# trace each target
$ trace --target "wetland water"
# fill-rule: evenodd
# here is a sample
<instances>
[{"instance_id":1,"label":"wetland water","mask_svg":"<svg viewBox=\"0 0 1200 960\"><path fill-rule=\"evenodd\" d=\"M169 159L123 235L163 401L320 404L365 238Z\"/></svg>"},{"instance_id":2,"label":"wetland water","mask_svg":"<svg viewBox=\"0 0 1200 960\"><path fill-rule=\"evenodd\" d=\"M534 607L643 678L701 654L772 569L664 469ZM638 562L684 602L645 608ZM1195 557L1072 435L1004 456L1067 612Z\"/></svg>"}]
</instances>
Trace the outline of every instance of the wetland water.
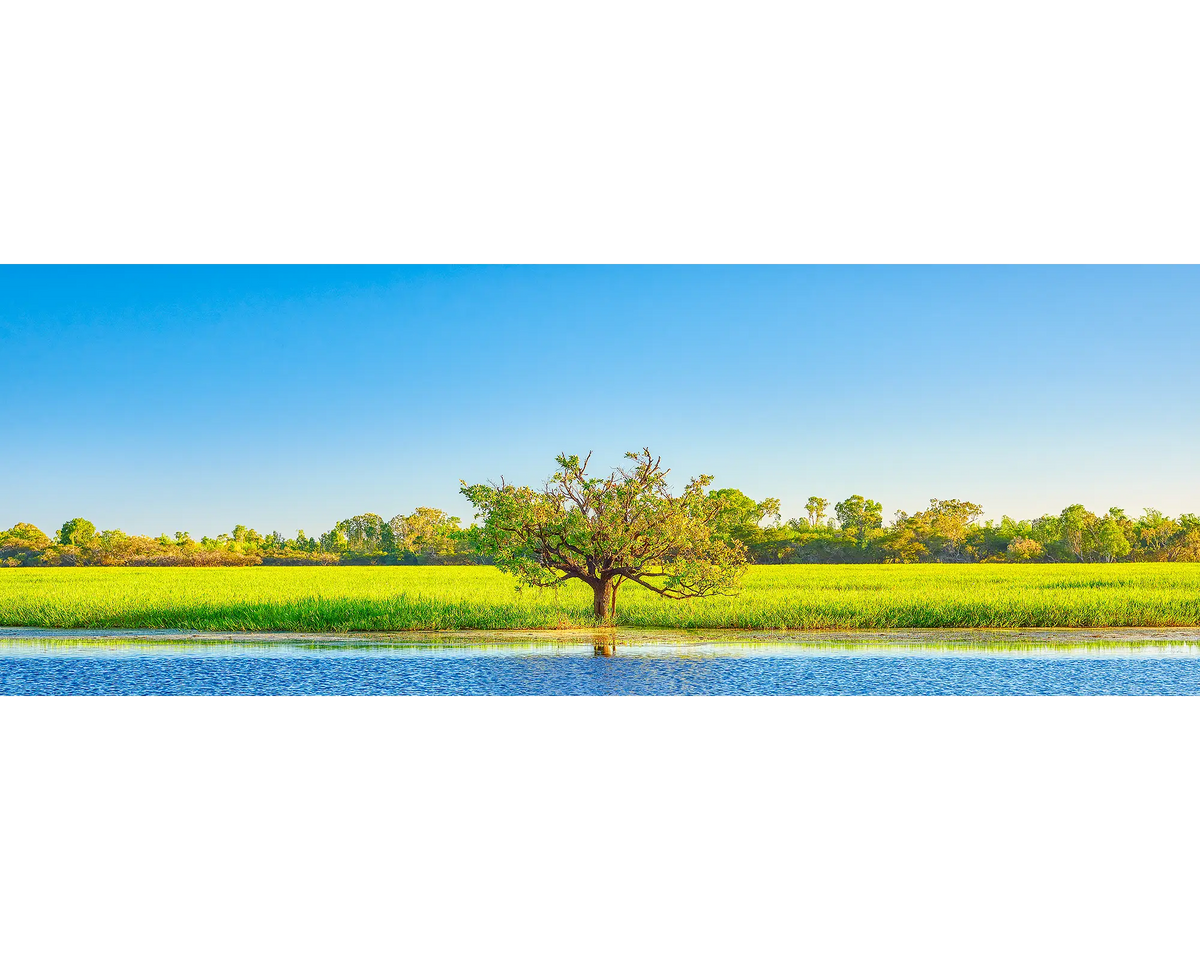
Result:
<instances>
[{"instance_id":1,"label":"wetland water","mask_svg":"<svg viewBox=\"0 0 1200 960\"><path fill-rule=\"evenodd\" d=\"M971 695L1200 695L1200 629L985 631L944 630L835 633L700 631L626 631L608 632L468 632L389 635L213 634L141 631L60 631L0 627L0 695Z\"/></svg>"}]
</instances>

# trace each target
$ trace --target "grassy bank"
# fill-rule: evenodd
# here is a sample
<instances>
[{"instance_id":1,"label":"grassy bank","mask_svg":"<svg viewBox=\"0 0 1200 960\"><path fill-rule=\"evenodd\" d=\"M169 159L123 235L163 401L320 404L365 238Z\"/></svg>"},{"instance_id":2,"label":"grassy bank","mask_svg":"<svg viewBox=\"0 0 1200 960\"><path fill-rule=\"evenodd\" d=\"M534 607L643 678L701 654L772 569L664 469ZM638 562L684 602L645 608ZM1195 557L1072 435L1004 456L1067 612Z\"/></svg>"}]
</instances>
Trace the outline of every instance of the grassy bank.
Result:
<instances>
[{"instance_id":1,"label":"grassy bank","mask_svg":"<svg viewBox=\"0 0 1200 960\"><path fill-rule=\"evenodd\" d=\"M358 630L561 628L590 625L591 592L572 584L557 591L515 590L513 580L488 567L342 568L255 568L235 569L139 568L0 569L0 625L57 628L173 628L177 629L336 632ZM1043 565L779 566L751 568L740 596L668 602L630 584L621 591L617 623L633 627L782 629L994 627L1200 626L1200 564L1146 564L1134 565Z\"/></svg>"}]
</instances>

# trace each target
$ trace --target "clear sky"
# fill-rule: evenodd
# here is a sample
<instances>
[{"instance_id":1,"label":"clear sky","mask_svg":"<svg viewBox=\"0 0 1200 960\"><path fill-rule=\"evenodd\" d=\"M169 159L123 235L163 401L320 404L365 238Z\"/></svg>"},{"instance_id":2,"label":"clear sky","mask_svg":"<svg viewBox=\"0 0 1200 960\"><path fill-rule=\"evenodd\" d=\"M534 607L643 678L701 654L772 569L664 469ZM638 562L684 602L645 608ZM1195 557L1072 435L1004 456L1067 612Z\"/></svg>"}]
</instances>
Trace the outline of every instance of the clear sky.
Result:
<instances>
[{"instance_id":1,"label":"clear sky","mask_svg":"<svg viewBox=\"0 0 1200 960\"><path fill-rule=\"evenodd\" d=\"M0 529L27 520L50 532L71 516L86 516L103 529L216 535L240 522L264 532L319 534L341 518L368 511L388 517L427 504L469 519L458 479L539 482L552 472L555 453L596 451L592 463L609 469L625 450L649 446L680 479L703 472L756 498L780 496L786 517L800 515L809 494L835 501L856 492L882 501L885 514L922 509L930 497L972 499L990 516L1034 517L1078 501L1093 509L1200 511L1200 269L1188 267L689 267L284 268L0 267Z\"/></svg>"}]
</instances>

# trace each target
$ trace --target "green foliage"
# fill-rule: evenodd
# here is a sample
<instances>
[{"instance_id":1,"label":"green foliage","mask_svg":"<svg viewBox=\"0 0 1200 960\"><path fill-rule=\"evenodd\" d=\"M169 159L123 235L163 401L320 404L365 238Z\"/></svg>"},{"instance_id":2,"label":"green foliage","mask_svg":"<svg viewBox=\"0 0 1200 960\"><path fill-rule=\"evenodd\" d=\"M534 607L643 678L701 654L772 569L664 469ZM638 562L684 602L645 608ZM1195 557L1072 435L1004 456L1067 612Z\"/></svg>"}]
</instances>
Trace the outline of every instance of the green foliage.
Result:
<instances>
[{"instance_id":1,"label":"green foliage","mask_svg":"<svg viewBox=\"0 0 1200 960\"><path fill-rule=\"evenodd\" d=\"M890 535L882 545L885 555L885 562L898 563L912 563L927 558L930 549L918 539L916 525L900 521L901 513Z\"/></svg>"},{"instance_id":2,"label":"green foliage","mask_svg":"<svg viewBox=\"0 0 1200 960\"><path fill-rule=\"evenodd\" d=\"M8 530L0 532L0 546L21 546L33 549L39 549L48 545L51 541L39 528L32 524L20 522Z\"/></svg>"},{"instance_id":3,"label":"green foliage","mask_svg":"<svg viewBox=\"0 0 1200 960\"><path fill-rule=\"evenodd\" d=\"M76 518L65 522L59 531L57 539L59 544L73 546L86 547L91 544L96 535L96 529L93 523L83 518Z\"/></svg>"},{"instance_id":4,"label":"green foliage","mask_svg":"<svg viewBox=\"0 0 1200 960\"><path fill-rule=\"evenodd\" d=\"M835 505L835 512L839 525L853 536L860 549L867 549L870 531L882 527L882 506L878 503L856 494Z\"/></svg>"},{"instance_id":5,"label":"green foliage","mask_svg":"<svg viewBox=\"0 0 1200 960\"><path fill-rule=\"evenodd\" d=\"M898 511L886 549L893 551L906 550L909 561L925 557L945 561L959 561L978 558L977 551L968 544L972 531L971 526L982 513L982 508L968 501L931 499L929 509L910 516Z\"/></svg>"},{"instance_id":6,"label":"green foliage","mask_svg":"<svg viewBox=\"0 0 1200 960\"><path fill-rule=\"evenodd\" d=\"M728 488L709 492L705 499L716 511L712 524L715 535L730 545L739 544L748 549L767 539L762 526L763 520L772 519L777 523L780 519L780 501L770 497L758 503L737 489Z\"/></svg>"},{"instance_id":7,"label":"green foliage","mask_svg":"<svg viewBox=\"0 0 1200 960\"><path fill-rule=\"evenodd\" d=\"M383 529L389 525L378 515L371 512L345 520L339 521L334 530L341 536L334 542L342 550L367 553L382 552Z\"/></svg>"},{"instance_id":8,"label":"green foliage","mask_svg":"<svg viewBox=\"0 0 1200 960\"><path fill-rule=\"evenodd\" d=\"M1156 559L1171 559L1171 543L1181 531L1181 526L1155 509L1147 508L1134 525L1135 535L1148 553Z\"/></svg>"},{"instance_id":9,"label":"green foliage","mask_svg":"<svg viewBox=\"0 0 1200 960\"><path fill-rule=\"evenodd\" d=\"M744 547L731 536L744 505L736 491L722 491L723 496L711 497L704 493L713 478L706 476L691 479L678 496L670 492L661 462L645 450L625 455L633 465L596 478L587 474L589 458L563 454L556 458L559 468L540 490L508 484L462 484L462 494L470 501L482 523L472 534L478 549L504 571L515 575L523 585L553 587L579 580L593 590L593 615L602 621L611 617L618 588L629 580L665 598L682 599L734 592L747 557ZM734 518L721 533L719 518Z\"/></svg>"},{"instance_id":10,"label":"green foliage","mask_svg":"<svg viewBox=\"0 0 1200 960\"><path fill-rule=\"evenodd\" d=\"M315 538L307 537L303 529L298 529L296 538L286 541L283 552L295 554L315 554L320 548L319 542Z\"/></svg>"},{"instance_id":11,"label":"green foliage","mask_svg":"<svg viewBox=\"0 0 1200 960\"><path fill-rule=\"evenodd\" d=\"M1076 560L1083 560L1085 555L1093 545L1092 531L1096 522L1096 517L1079 504L1075 504L1064 509L1060 515L1059 522L1060 541Z\"/></svg>"},{"instance_id":12,"label":"green foliage","mask_svg":"<svg viewBox=\"0 0 1200 960\"><path fill-rule=\"evenodd\" d=\"M395 533L396 547L412 562L436 563L452 561L468 551L459 518L448 515L443 511L427 507L419 507L408 516L394 518L390 523Z\"/></svg>"},{"instance_id":13,"label":"green foliage","mask_svg":"<svg viewBox=\"0 0 1200 960\"><path fill-rule=\"evenodd\" d=\"M341 562L356 564L395 563L470 563L479 560L464 546L465 532L459 526L460 520L434 508L418 507L412 514L395 516L388 522L372 512L337 522L334 529L321 536L319 543L307 541L303 531L299 531L297 540L286 543L290 549L310 552L317 549L339 558Z\"/></svg>"},{"instance_id":14,"label":"green foliage","mask_svg":"<svg viewBox=\"0 0 1200 960\"><path fill-rule=\"evenodd\" d=\"M1055 514L1028 521L1003 517L1000 523L978 523L983 508L967 500L932 500L928 509L912 516L898 510L890 527L879 526L877 504L856 495L836 505L840 527L815 527L806 516L767 530L750 551L757 562L813 562L836 563L867 562L907 563L920 562L1041 562L1200 561L1200 517L1188 513L1174 520L1155 510L1147 510L1135 522L1116 506L1098 516L1076 503Z\"/></svg>"},{"instance_id":15,"label":"green foliage","mask_svg":"<svg viewBox=\"0 0 1200 960\"><path fill-rule=\"evenodd\" d=\"M1030 537L1042 546L1044 552L1052 559L1059 559L1065 557L1066 549L1060 546L1062 534L1060 517L1047 515L1031 521Z\"/></svg>"},{"instance_id":16,"label":"green foliage","mask_svg":"<svg viewBox=\"0 0 1200 960\"><path fill-rule=\"evenodd\" d=\"M1094 525L1092 533L1092 540L1096 553L1103 559L1109 562L1124 557L1130 553L1131 547L1117 518L1111 515L1104 518Z\"/></svg>"},{"instance_id":17,"label":"green foliage","mask_svg":"<svg viewBox=\"0 0 1200 960\"><path fill-rule=\"evenodd\" d=\"M1045 551L1043 545L1034 539L1020 536L1016 536L1007 544L1006 551L1009 559L1020 562L1041 559Z\"/></svg>"},{"instance_id":18,"label":"green foliage","mask_svg":"<svg viewBox=\"0 0 1200 960\"><path fill-rule=\"evenodd\" d=\"M229 536L231 542L242 547L242 552L248 552L261 549L264 543L264 538L253 529L240 524L234 527Z\"/></svg>"},{"instance_id":19,"label":"green foliage","mask_svg":"<svg viewBox=\"0 0 1200 960\"><path fill-rule=\"evenodd\" d=\"M22 522L5 531L0 531L0 565L9 566L19 566L37 563L43 552L50 544L50 539L38 528L32 524Z\"/></svg>"},{"instance_id":20,"label":"green foliage","mask_svg":"<svg viewBox=\"0 0 1200 960\"><path fill-rule=\"evenodd\" d=\"M349 548L349 541L344 531L337 526L334 529L322 535L320 539L320 545L323 552L336 554L346 552Z\"/></svg>"},{"instance_id":21,"label":"green foliage","mask_svg":"<svg viewBox=\"0 0 1200 960\"><path fill-rule=\"evenodd\" d=\"M898 510L890 526L883 526L881 504L856 494L835 505L836 523L826 517L827 499L809 496L804 516L781 522L778 499L755 500L734 488L698 493L692 519L708 513L707 536L755 563L912 563L984 561L992 563L1200 562L1200 517L1189 512L1174 519L1150 507L1134 520L1116 506L1097 516L1078 503L1034 520L978 521L983 509L968 500L931 500L927 509L911 515ZM52 539L31 523L19 523L0 533L0 566L205 566L373 564L476 564L494 562L477 530L463 530L459 519L434 508L422 507L385 522L379 514L365 513L341 521L318 539L300 530L290 539L277 531L265 536L241 523L228 532L195 540L187 530L151 538L115 530L99 531L84 517L66 521Z\"/></svg>"},{"instance_id":22,"label":"green foliage","mask_svg":"<svg viewBox=\"0 0 1200 960\"><path fill-rule=\"evenodd\" d=\"M96 538L96 549L102 555L118 557L130 552L133 545L133 540L129 535L118 529L100 531Z\"/></svg>"}]
</instances>

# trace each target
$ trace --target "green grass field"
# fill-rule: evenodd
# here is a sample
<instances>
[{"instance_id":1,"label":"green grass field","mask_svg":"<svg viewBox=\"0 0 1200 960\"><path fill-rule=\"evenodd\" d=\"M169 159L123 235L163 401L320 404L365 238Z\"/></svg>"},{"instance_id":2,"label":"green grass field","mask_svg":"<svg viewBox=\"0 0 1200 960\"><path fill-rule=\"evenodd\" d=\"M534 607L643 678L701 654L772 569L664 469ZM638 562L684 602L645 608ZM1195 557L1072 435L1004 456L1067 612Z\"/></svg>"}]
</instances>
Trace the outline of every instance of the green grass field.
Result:
<instances>
[{"instance_id":1,"label":"green grass field","mask_svg":"<svg viewBox=\"0 0 1200 960\"><path fill-rule=\"evenodd\" d=\"M0 625L57 628L166 628L206 630L337 632L454 629L560 628L590 626L591 592L574 583L556 591L516 590L513 579L487 567L258 567L254 568L24 568L0 570ZM669 602L629 583L620 592L617 624L627 627L781 629L1169 626L1200 626L1200 564L1065 565L762 566L749 569L740 596Z\"/></svg>"}]
</instances>

